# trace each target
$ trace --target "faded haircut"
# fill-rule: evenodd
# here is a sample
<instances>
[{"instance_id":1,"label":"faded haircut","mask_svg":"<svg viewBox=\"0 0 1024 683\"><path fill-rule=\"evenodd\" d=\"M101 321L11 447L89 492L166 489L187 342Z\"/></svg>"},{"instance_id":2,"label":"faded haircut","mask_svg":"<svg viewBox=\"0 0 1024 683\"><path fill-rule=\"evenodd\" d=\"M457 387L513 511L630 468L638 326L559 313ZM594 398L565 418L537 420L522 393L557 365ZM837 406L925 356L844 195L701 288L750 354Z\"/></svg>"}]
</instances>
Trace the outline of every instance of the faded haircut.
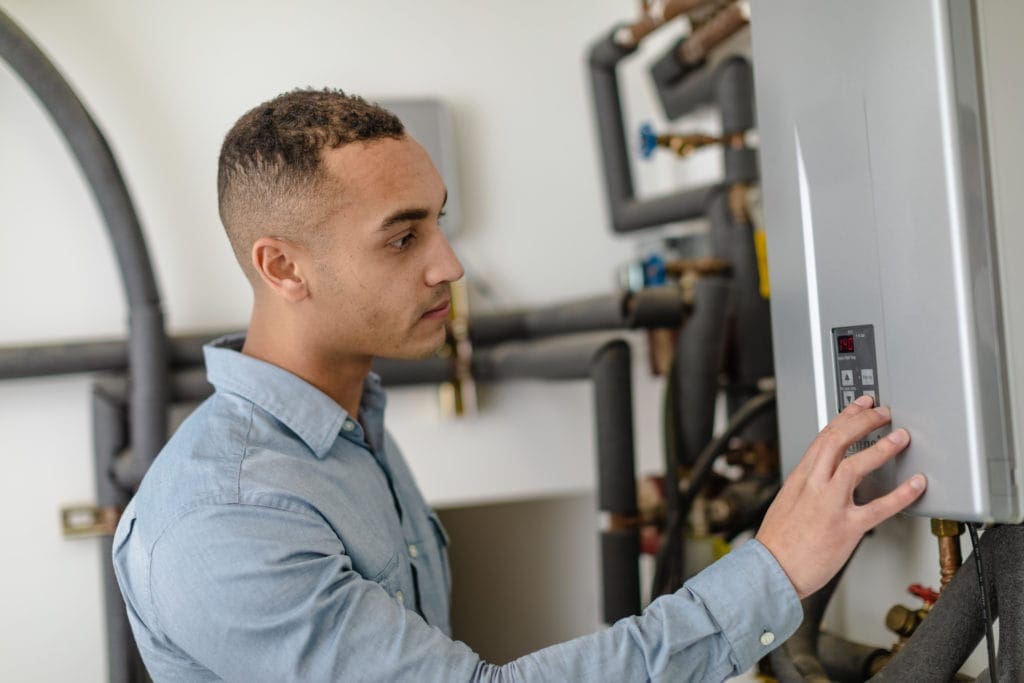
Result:
<instances>
[{"instance_id":1,"label":"faded haircut","mask_svg":"<svg viewBox=\"0 0 1024 683\"><path fill-rule=\"evenodd\" d=\"M282 237L306 245L321 244L322 226L335 208L326 191L333 182L322 165L322 151L361 141L370 141L385 138L400 139L405 133L402 123L394 114L357 96L346 95L342 90L299 89L278 96L253 108L238 120L225 137L218 161L218 203L220 216L236 257L247 277L254 282L255 275L250 260L251 245L262 236Z\"/></svg>"}]
</instances>

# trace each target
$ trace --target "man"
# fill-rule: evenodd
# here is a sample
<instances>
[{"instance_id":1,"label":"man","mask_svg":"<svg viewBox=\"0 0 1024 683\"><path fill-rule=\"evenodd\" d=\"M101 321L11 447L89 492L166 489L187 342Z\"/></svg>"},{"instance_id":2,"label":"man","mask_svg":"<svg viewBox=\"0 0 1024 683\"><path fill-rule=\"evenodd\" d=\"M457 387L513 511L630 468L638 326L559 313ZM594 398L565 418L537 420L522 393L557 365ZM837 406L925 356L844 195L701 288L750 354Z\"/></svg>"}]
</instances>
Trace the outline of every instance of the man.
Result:
<instances>
[{"instance_id":1,"label":"man","mask_svg":"<svg viewBox=\"0 0 1024 683\"><path fill-rule=\"evenodd\" d=\"M440 227L446 187L424 150L389 112L340 92L294 91L262 104L243 116L227 135L219 160L220 215L240 264L254 289L254 307L247 337L217 341L206 349L208 372L216 391L179 429L154 464L122 518L114 543L114 561L137 642L154 680L231 681L719 680L744 670L791 634L802 619L798 600L823 586L846 560L864 532L916 500L925 486L920 474L887 496L861 508L852 504L852 491L865 474L901 452L910 439L904 430L845 460L847 445L889 421L888 411L860 398L822 432L778 496L755 539L695 577L679 593L656 600L641 616L624 619L607 630L539 651L500 668L483 662L467 646L449 639L447 541L440 524L421 496L397 447L383 428L384 395L370 368L373 357L416 358L430 353L444 342L450 283L464 274Z\"/></svg>"}]
</instances>

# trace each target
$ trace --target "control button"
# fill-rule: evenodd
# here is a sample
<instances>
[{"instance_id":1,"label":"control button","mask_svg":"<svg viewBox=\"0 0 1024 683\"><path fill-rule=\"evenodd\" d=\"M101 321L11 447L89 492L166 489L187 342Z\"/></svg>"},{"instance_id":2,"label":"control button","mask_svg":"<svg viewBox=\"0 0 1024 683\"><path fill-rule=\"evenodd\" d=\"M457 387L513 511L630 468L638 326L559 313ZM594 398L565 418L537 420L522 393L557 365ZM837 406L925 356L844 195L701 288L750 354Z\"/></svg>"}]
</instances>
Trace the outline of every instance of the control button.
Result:
<instances>
[{"instance_id":1,"label":"control button","mask_svg":"<svg viewBox=\"0 0 1024 683\"><path fill-rule=\"evenodd\" d=\"M403 592L400 590L396 592L395 597L399 604L404 605L404 596Z\"/></svg>"},{"instance_id":2,"label":"control button","mask_svg":"<svg viewBox=\"0 0 1024 683\"><path fill-rule=\"evenodd\" d=\"M841 382L842 386L852 386L854 383L853 374L853 370L841 370Z\"/></svg>"},{"instance_id":3,"label":"control button","mask_svg":"<svg viewBox=\"0 0 1024 683\"><path fill-rule=\"evenodd\" d=\"M762 645L767 647L773 644L775 640L775 636L771 631L766 631L762 633L759 640Z\"/></svg>"},{"instance_id":4,"label":"control button","mask_svg":"<svg viewBox=\"0 0 1024 683\"><path fill-rule=\"evenodd\" d=\"M855 399L855 392L852 390L843 390L843 406L844 408L850 405Z\"/></svg>"},{"instance_id":5,"label":"control button","mask_svg":"<svg viewBox=\"0 0 1024 683\"><path fill-rule=\"evenodd\" d=\"M872 390L865 390L862 395L868 396L877 404L877 399L876 392Z\"/></svg>"},{"instance_id":6,"label":"control button","mask_svg":"<svg viewBox=\"0 0 1024 683\"><path fill-rule=\"evenodd\" d=\"M355 422L350 419L346 419L342 425L342 429L347 432L352 432L355 428Z\"/></svg>"},{"instance_id":7,"label":"control button","mask_svg":"<svg viewBox=\"0 0 1024 683\"><path fill-rule=\"evenodd\" d=\"M869 369L863 369L860 371L861 377L861 384L869 386L874 384L874 373L873 369L867 368Z\"/></svg>"},{"instance_id":8,"label":"control button","mask_svg":"<svg viewBox=\"0 0 1024 683\"><path fill-rule=\"evenodd\" d=\"M414 559L418 557L418 550L415 545L411 544L408 547L408 552L410 557Z\"/></svg>"}]
</instances>

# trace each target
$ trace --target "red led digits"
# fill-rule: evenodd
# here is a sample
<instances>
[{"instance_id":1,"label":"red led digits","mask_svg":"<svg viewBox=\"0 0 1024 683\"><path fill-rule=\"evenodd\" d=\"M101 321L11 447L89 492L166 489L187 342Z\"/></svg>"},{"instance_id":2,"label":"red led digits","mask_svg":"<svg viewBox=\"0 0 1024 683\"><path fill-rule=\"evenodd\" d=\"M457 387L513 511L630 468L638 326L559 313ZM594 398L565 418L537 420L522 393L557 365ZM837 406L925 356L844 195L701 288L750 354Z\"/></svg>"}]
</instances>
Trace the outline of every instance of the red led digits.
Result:
<instances>
[{"instance_id":1,"label":"red led digits","mask_svg":"<svg viewBox=\"0 0 1024 683\"><path fill-rule=\"evenodd\" d=\"M838 353L855 353L854 344L854 337L851 335L846 335L837 337L838 349Z\"/></svg>"}]
</instances>

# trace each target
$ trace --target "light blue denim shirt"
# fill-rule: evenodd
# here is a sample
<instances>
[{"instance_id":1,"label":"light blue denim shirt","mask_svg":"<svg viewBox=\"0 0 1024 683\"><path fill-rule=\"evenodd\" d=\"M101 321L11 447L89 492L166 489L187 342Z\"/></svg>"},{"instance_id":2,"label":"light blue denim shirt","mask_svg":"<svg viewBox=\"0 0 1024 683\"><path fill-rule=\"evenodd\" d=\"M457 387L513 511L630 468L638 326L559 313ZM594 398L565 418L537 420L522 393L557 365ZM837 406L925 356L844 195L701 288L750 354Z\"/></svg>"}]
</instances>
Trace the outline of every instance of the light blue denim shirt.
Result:
<instances>
[{"instance_id":1,"label":"light blue denim shirt","mask_svg":"<svg viewBox=\"0 0 1024 683\"><path fill-rule=\"evenodd\" d=\"M610 681L683 680L718 681L744 670L794 632L801 619L800 605L787 577L767 550L753 540L692 579L677 594L657 599L641 616L624 619L605 631L540 650L501 667L485 663L463 643L451 640L448 612L450 583L444 529L422 497L399 450L382 426L385 398L376 375L367 377L358 421L315 387L282 369L238 353L240 338L227 338L205 348L208 376L217 391L183 423L155 462L121 520L114 541L114 563L134 634L150 673L156 681Z\"/></svg>"}]
</instances>

